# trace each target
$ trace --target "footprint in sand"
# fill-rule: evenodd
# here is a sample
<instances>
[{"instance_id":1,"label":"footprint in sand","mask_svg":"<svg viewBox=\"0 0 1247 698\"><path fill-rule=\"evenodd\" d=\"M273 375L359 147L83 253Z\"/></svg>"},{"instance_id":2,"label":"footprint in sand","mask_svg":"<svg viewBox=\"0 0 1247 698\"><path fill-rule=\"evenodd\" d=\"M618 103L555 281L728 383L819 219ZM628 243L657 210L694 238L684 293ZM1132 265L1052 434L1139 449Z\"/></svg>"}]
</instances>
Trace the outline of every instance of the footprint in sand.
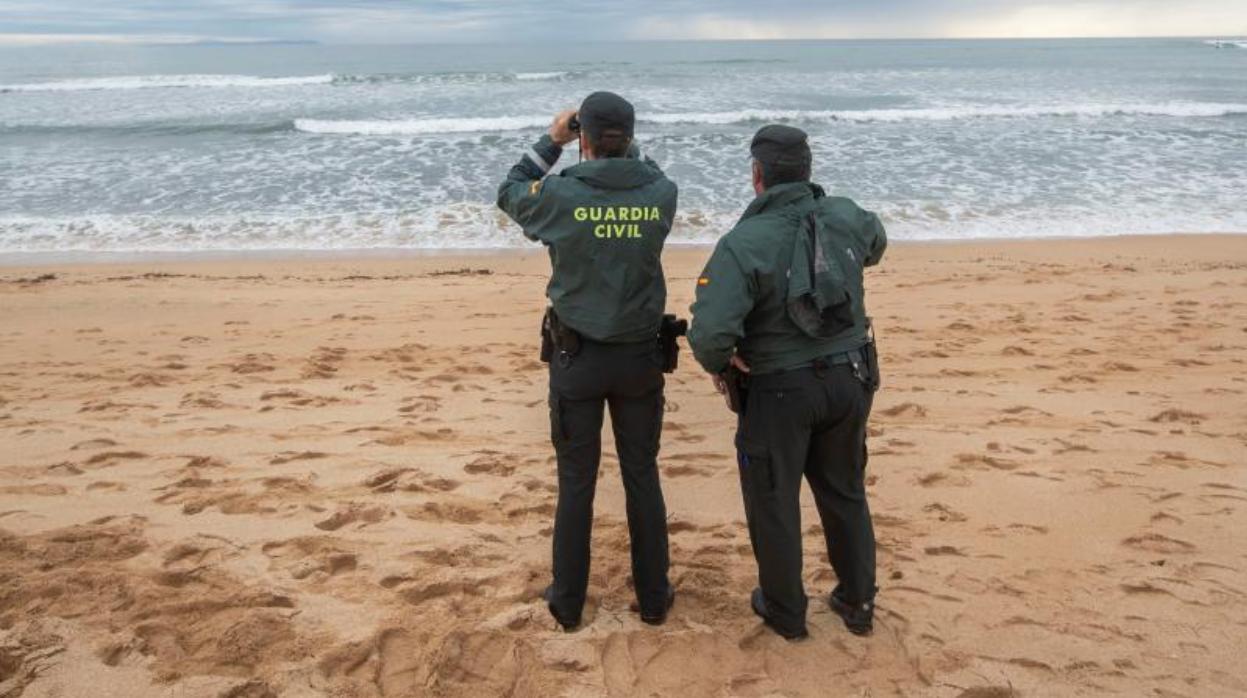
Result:
<instances>
[{"instance_id":1,"label":"footprint in sand","mask_svg":"<svg viewBox=\"0 0 1247 698\"><path fill-rule=\"evenodd\" d=\"M283 402L288 406L297 407L322 407L343 402L341 398L314 395L305 391L294 389L283 389L285 390L270 391L263 393L259 399L264 402L278 401ZM267 404L261 411L269 411L275 407Z\"/></svg>"},{"instance_id":2,"label":"footprint in sand","mask_svg":"<svg viewBox=\"0 0 1247 698\"><path fill-rule=\"evenodd\" d=\"M661 470L663 475L674 478L687 477L704 477L710 475L710 471L704 468L689 464L676 464L674 465L664 465Z\"/></svg>"},{"instance_id":3,"label":"footprint in sand","mask_svg":"<svg viewBox=\"0 0 1247 698\"><path fill-rule=\"evenodd\" d=\"M269 459L270 464L275 465L281 465L296 461L326 458L329 454L311 451L304 451L298 452L286 451L278 454Z\"/></svg>"},{"instance_id":4,"label":"footprint in sand","mask_svg":"<svg viewBox=\"0 0 1247 698\"><path fill-rule=\"evenodd\" d=\"M161 387L173 383L176 379L172 376L150 372L148 373L140 373L130 376L127 381L130 386L135 388L150 387Z\"/></svg>"},{"instance_id":5,"label":"footprint in sand","mask_svg":"<svg viewBox=\"0 0 1247 698\"><path fill-rule=\"evenodd\" d=\"M68 494L68 489L64 486L55 484L43 483L35 483L37 484L6 486L0 487L0 494L36 496L62 496Z\"/></svg>"},{"instance_id":6,"label":"footprint in sand","mask_svg":"<svg viewBox=\"0 0 1247 698\"><path fill-rule=\"evenodd\" d=\"M271 559L274 565L286 571L293 579L302 580L323 581L343 573L355 571L358 567L358 557L355 553L342 549L337 540L326 537L302 537L283 541L265 543L260 550Z\"/></svg>"},{"instance_id":7,"label":"footprint in sand","mask_svg":"<svg viewBox=\"0 0 1247 698\"><path fill-rule=\"evenodd\" d=\"M485 504L470 500L461 501L430 501L418 507L412 507L404 510L404 514L410 519L420 521L449 522L461 524L467 524L478 523L484 520L495 511L493 507Z\"/></svg>"},{"instance_id":8,"label":"footprint in sand","mask_svg":"<svg viewBox=\"0 0 1247 698\"><path fill-rule=\"evenodd\" d=\"M431 476L415 468L404 467L386 469L373 474L364 480L363 485L378 493L386 493L398 491L411 492L427 492L431 491L446 492L456 489L461 484L457 481L445 478Z\"/></svg>"},{"instance_id":9,"label":"footprint in sand","mask_svg":"<svg viewBox=\"0 0 1247 698\"><path fill-rule=\"evenodd\" d=\"M916 403L910 402L905 402L889 408L878 410L880 414L891 417L895 417L907 415L911 415L915 417L925 417L928 413L924 407Z\"/></svg>"},{"instance_id":10,"label":"footprint in sand","mask_svg":"<svg viewBox=\"0 0 1247 698\"><path fill-rule=\"evenodd\" d=\"M941 521L957 523L966 521L967 517L963 514L940 502L934 502L923 507L923 511L933 515Z\"/></svg>"},{"instance_id":11,"label":"footprint in sand","mask_svg":"<svg viewBox=\"0 0 1247 698\"><path fill-rule=\"evenodd\" d=\"M107 451L93 455L84 461L83 465L100 468L117 465L120 461L145 459L149 457L147 454L136 451Z\"/></svg>"},{"instance_id":12,"label":"footprint in sand","mask_svg":"<svg viewBox=\"0 0 1247 698\"><path fill-rule=\"evenodd\" d=\"M470 474L487 474L506 477L512 475L516 469L515 465L507 462L504 454L492 451L482 451L476 459L463 466L464 471Z\"/></svg>"},{"instance_id":13,"label":"footprint in sand","mask_svg":"<svg viewBox=\"0 0 1247 698\"><path fill-rule=\"evenodd\" d=\"M276 361L276 357L270 354L248 354L243 356L240 360L234 363L225 365L231 372L242 375L249 375L274 371L276 367L272 363Z\"/></svg>"},{"instance_id":14,"label":"footprint in sand","mask_svg":"<svg viewBox=\"0 0 1247 698\"><path fill-rule=\"evenodd\" d=\"M401 414L424 413L430 413L437 412L441 407L441 399L434 395L420 395L420 396L405 398L402 405L397 411Z\"/></svg>"},{"instance_id":15,"label":"footprint in sand","mask_svg":"<svg viewBox=\"0 0 1247 698\"><path fill-rule=\"evenodd\" d=\"M379 445L392 447L403 446L413 443L446 441L453 440L457 434L454 429L445 427L434 430L410 430L396 431L389 435L365 443L364 445Z\"/></svg>"},{"instance_id":16,"label":"footprint in sand","mask_svg":"<svg viewBox=\"0 0 1247 698\"><path fill-rule=\"evenodd\" d=\"M322 347L317 348L316 352L309 358L301 374L303 379L326 378L333 377L338 372L341 363L345 358L347 351L344 347Z\"/></svg>"},{"instance_id":17,"label":"footprint in sand","mask_svg":"<svg viewBox=\"0 0 1247 698\"><path fill-rule=\"evenodd\" d=\"M986 455L962 453L955 456L955 463L950 467L957 469L987 470L991 469L1008 471L1018 468L1019 464L1013 461Z\"/></svg>"},{"instance_id":18,"label":"footprint in sand","mask_svg":"<svg viewBox=\"0 0 1247 698\"><path fill-rule=\"evenodd\" d=\"M958 476L954 476L942 471L936 471L919 476L915 481L919 485L925 487L950 486L954 486L958 487L969 486L970 482L966 478Z\"/></svg>"},{"instance_id":19,"label":"footprint in sand","mask_svg":"<svg viewBox=\"0 0 1247 698\"><path fill-rule=\"evenodd\" d=\"M93 450L118 446L118 442L105 438L97 438L79 442L70 447L70 450Z\"/></svg>"},{"instance_id":20,"label":"footprint in sand","mask_svg":"<svg viewBox=\"0 0 1247 698\"><path fill-rule=\"evenodd\" d=\"M1194 544L1157 533L1145 533L1124 539L1121 543L1125 546L1144 551L1169 554L1193 552L1198 549Z\"/></svg>"},{"instance_id":21,"label":"footprint in sand","mask_svg":"<svg viewBox=\"0 0 1247 698\"><path fill-rule=\"evenodd\" d=\"M222 409L230 406L225 403L221 398L219 394L209 391L196 391L184 394L179 404L180 409Z\"/></svg>"},{"instance_id":22,"label":"footprint in sand","mask_svg":"<svg viewBox=\"0 0 1247 698\"><path fill-rule=\"evenodd\" d=\"M340 508L329 517L314 524L316 528L327 531L335 531L351 523L360 522L367 524L377 523L393 515L392 511L384 507L378 506L369 506L358 503L350 503Z\"/></svg>"},{"instance_id":23,"label":"footprint in sand","mask_svg":"<svg viewBox=\"0 0 1247 698\"><path fill-rule=\"evenodd\" d=\"M1181 423L1193 425L1197 425L1208 418L1206 415L1179 409L1167 409L1149 418L1149 421L1157 423Z\"/></svg>"},{"instance_id":24,"label":"footprint in sand","mask_svg":"<svg viewBox=\"0 0 1247 698\"><path fill-rule=\"evenodd\" d=\"M78 411L81 413L109 413L116 412L125 413L132 409L140 409L151 410L158 409L155 405L140 403L127 403L117 402L110 400L92 400L84 403Z\"/></svg>"}]
</instances>

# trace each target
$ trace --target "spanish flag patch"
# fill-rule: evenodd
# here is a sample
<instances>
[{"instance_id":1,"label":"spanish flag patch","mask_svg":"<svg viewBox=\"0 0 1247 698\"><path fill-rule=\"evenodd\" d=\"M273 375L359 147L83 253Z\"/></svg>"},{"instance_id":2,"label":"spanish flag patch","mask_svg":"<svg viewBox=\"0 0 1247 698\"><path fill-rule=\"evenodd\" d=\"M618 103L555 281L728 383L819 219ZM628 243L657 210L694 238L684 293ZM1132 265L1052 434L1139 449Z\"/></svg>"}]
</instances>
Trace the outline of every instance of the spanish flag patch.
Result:
<instances>
[{"instance_id":1,"label":"spanish flag patch","mask_svg":"<svg viewBox=\"0 0 1247 698\"><path fill-rule=\"evenodd\" d=\"M698 286L708 286L710 282L709 277L705 276L701 276L703 277L698 278L697 283Z\"/></svg>"}]
</instances>

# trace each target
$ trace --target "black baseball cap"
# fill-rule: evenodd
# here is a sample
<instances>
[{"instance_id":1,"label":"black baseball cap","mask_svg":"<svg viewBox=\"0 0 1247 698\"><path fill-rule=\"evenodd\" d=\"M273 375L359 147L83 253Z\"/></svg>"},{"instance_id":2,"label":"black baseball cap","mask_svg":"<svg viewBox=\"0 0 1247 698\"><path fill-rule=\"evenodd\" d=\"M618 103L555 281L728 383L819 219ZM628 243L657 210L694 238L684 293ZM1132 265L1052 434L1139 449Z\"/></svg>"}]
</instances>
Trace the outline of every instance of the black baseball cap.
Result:
<instances>
[{"instance_id":1,"label":"black baseball cap","mask_svg":"<svg viewBox=\"0 0 1247 698\"><path fill-rule=\"evenodd\" d=\"M750 152L753 158L768 166L810 166L812 159L807 133L798 128L780 124L771 124L763 127L757 131L750 145Z\"/></svg>"},{"instance_id":2,"label":"black baseball cap","mask_svg":"<svg viewBox=\"0 0 1247 698\"><path fill-rule=\"evenodd\" d=\"M606 131L620 131L624 137L630 138L634 135L635 113L633 105L619 95L611 92L600 91L591 94L582 102L577 117L582 129L592 138L599 139Z\"/></svg>"}]
</instances>

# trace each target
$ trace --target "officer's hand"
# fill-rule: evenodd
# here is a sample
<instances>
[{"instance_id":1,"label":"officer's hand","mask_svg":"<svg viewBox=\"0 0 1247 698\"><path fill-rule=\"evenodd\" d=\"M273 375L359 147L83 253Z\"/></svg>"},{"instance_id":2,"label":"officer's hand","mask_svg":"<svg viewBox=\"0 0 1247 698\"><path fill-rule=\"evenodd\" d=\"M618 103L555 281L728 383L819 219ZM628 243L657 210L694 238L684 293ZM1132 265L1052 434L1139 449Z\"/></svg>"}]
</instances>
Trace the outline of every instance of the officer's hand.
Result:
<instances>
[{"instance_id":1,"label":"officer's hand","mask_svg":"<svg viewBox=\"0 0 1247 698\"><path fill-rule=\"evenodd\" d=\"M712 374L711 378L716 391L721 395L725 395L727 391L727 385L723 374ZM744 360L738 355L733 355L730 360L730 365L743 373L750 373L750 368Z\"/></svg>"},{"instance_id":2,"label":"officer's hand","mask_svg":"<svg viewBox=\"0 0 1247 698\"><path fill-rule=\"evenodd\" d=\"M570 119L578 113L573 109L569 109L561 112L555 116L548 132L551 138L557 145L562 146L578 139L578 134L570 129L569 125Z\"/></svg>"}]
</instances>

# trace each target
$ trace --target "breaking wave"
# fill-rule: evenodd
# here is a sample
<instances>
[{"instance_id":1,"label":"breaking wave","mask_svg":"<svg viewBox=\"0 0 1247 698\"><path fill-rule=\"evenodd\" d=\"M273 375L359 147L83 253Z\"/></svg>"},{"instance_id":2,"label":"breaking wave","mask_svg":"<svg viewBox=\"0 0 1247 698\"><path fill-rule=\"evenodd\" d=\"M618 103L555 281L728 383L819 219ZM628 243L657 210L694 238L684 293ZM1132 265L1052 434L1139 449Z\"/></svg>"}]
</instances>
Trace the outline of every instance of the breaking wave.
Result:
<instances>
[{"instance_id":1,"label":"breaking wave","mask_svg":"<svg viewBox=\"0 0 1247 698\"><path fill-rule=\"evenodd\" d=\"M638 119L642 122L668 124L730 125L769 122L812 123L841 121L854 122L944 121L983 118L1075 117L1087 118L1121 116L1218 117L1247 114L1247 104L1195 103L1164 103L1160 104L1110 105L1098 104L1038 106L959 107L912 109L878 109L854 111L788 110L742 110L738 111L644 114ZM293 126L300 131L319 134L395 135L474 132L501 132L545 127L551 118L546 115L440 118L388 120L342 120L296 119Z\"/></svg>"},{"instance_id":2,"label":"breaking wave","mask_svg":"<svg viewBox=\"0 0 1247 698\"><path fill-rule=\"evenodd\" d=\"M1204 42L1204 43L1215 48L1234 48L1247 49L1247 40L1239 39L1211 39Z\"/></svg>"}]
</instances>

